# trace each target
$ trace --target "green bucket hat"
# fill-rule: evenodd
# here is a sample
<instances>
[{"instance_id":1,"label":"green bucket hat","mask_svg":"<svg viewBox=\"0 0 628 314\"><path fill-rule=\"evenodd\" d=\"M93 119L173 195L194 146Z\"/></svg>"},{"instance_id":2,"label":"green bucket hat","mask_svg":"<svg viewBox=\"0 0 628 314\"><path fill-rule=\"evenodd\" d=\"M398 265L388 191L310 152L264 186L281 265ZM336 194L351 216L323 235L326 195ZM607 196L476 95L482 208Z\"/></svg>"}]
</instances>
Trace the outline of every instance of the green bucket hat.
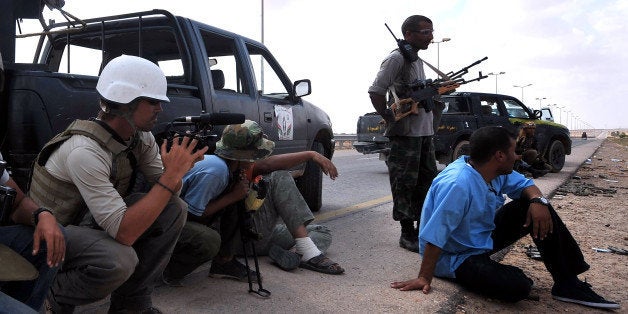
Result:
<instances>
[{"instance_id":1,"label":"green bucket hat","mask_svg":"<svg viewBox=\"0 0 628 314\"><path fill-rule=\"evenodd\" d=\"M216 144L216 149L214 154L226 159L251 162L269 157L275 145L274 142L266 139L260 126L255 122L247 119L243 124L229 125L223 130L222 137Z\"/></svg>"}]
</instances>

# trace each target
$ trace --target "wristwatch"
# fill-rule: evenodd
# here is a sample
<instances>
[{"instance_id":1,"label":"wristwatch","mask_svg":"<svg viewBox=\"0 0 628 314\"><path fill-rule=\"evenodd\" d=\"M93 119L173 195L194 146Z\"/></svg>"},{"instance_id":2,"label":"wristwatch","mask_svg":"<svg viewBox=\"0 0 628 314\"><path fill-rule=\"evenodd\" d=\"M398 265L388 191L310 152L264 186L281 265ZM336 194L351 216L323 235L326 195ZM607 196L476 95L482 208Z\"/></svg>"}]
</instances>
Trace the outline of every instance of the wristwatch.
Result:
<instances>
[{"instance_id":1,"label":"wristwatch","mask_svg":"<svg viewBox=\"0 0 628 314\"><path fill-rule=\"evenodd\" d=\"M54 214L51 209L43 207L41 207L32 213L31 221L33 225L33 226L37 226L39 220L38 218L39 214L45 211L50 213L50 214L54 216Z\"/></svg>"},{"instance_id":2,"label":"wristwatch","mask_svg":"<svg viewBox=\"0 0 628 314\"><path fill-rule=\"evenodd\" d=\"M542 196L540 197L535 197L530 199L529 202L532 203L538 203L546 206L550 206L550 204L548 200L544 197Z\"/></svg>"}]
</instances>

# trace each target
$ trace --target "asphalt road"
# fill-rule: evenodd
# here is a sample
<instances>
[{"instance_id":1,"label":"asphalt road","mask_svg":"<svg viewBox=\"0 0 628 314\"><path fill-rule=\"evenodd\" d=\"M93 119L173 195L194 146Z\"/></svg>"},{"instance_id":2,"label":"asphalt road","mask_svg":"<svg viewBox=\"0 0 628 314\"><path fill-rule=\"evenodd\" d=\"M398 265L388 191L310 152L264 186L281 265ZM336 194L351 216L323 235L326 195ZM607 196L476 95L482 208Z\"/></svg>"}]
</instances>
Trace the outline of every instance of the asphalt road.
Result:
<instances>
[{"instance_id":1,"label":"asphalt road","mask_svg":"<svg viewBox=\"0 0 628 314\"><path fill-rule=\"evenodd\" d=\"M417 291L402 292L389 288L389 282L414 278L419 271L420 255L398 248L399 226L391 217L392 202L385 164L374 155L362 155L352 150L340 150L333 156L340 173L339 179L333 181L326 178L324 184L324 206L316 215L315 223L324 224L332 229L335 239L327 255L342 265L347 272L341 276L326 275L302 269L286 272L272 265L267 257L260 257L260 266L263 279L263 287L273 293L266 300L248 292L248 283L208 278L208 265L202 266L183 280L184 287L176 288L163 286L157 287L153 295L154 304L166 313L250 312L255 313L332 313L363 312L370 313L393 312L413 313L422 312L455 312L455 306L462 295L455 284L435 278L432 293L425 295ZM559 173L551 173L536 180L537 184L546 195L550 195L572 175L586 159L592 155L601 143L603 139L575 140L573 151L567 158L564 169ZM109 303L105 300L77 309L79 313L106 313Z\"/></svg>"}]
</instances>

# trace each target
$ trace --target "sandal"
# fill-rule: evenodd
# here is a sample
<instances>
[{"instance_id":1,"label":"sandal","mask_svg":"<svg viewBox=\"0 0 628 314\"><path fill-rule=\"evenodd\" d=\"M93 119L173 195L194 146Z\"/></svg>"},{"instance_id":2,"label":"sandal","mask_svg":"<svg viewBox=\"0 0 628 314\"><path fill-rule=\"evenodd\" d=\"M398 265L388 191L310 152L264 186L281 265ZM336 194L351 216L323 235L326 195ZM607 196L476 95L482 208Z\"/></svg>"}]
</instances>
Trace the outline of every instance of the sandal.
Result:
<instances>
[{"instance_id":1,"label":"sandal","mask_svg":"<svg viewBox=\"0 0 628 314\"><path fill-rule=\"evenodd\" d=\"M339 264L334 262L327 257L323 254L321 254L312 258L306 262L302 261L299 266L303 268L323 273L336 275L341 274L345 271Z\"/></svg>"}]
</instances>

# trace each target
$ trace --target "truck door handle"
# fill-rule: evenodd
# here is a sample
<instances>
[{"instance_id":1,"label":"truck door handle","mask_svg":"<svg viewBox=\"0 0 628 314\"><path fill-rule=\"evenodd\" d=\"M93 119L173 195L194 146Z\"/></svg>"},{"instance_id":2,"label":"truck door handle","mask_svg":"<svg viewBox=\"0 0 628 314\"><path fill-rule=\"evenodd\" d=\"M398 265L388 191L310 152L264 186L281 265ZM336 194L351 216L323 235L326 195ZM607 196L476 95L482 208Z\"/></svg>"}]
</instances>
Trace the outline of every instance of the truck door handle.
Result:
<instances>
[{"instance_id":1,"label":"truck door handle","mask_svg":"<svg viewBox=\"0 0 628 314\"><path fill-rule=\"evenodd\" d=\"M273 115L272 112L264 112L264 122L267 122L271 123L273 119Z\"/></svg>"}]
</instances>

